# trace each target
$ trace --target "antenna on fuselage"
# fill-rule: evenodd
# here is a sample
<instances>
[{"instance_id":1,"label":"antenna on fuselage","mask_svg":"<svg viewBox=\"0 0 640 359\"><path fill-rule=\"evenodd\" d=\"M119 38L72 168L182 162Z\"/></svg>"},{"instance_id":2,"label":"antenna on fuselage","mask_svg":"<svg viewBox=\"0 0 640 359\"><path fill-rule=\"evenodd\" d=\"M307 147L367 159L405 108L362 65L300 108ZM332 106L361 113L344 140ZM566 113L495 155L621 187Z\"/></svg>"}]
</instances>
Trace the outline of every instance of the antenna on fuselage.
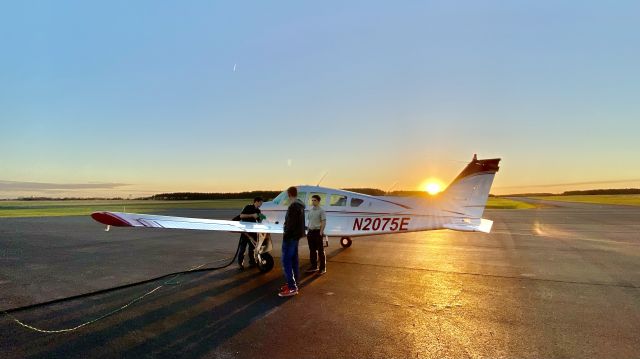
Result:
<instances>
[{"instance_id":1,"label":"antenna on fuselage","mask_svg":"<svg viewBox=\"0 0 640 359\"><path fill-rule=\"evenodd\" d=\"M398 182L397 181L393 183L392 186L384 193L388 194L390 193L393 188L394 190L394 188L397 184Z\"/></svg>"},{"instance_id":2,"label":"antenna on fuselage","mask_svg":"<svg viewBox=\"0 0 640 359\"><path fill-rule=\"evenodd\" d=\"M325 172L322 176L318 182L316 186L320 186L320 184L324 178L325 178L328 173L328 171L325 171Z\"/></svg>"}]
</instances>

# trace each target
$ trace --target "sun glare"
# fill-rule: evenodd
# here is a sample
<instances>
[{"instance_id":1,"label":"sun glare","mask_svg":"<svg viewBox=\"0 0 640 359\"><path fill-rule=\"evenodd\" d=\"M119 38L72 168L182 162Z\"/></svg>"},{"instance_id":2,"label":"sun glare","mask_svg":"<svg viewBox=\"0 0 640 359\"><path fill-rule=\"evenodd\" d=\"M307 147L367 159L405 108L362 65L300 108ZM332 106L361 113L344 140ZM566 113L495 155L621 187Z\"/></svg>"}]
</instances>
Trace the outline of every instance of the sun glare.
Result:
<instances>
[{"instance_id":1,"label":"sun glare","mask_svg":"<svg viewBox=\"0 0 640 359\"><path fill-rule=\"evenodd\" d=\"M424 190L431 195L434 195L442 191L442 188L440 184L436 182L427 182L424 186Z\"/></svg>"}]
</instances>

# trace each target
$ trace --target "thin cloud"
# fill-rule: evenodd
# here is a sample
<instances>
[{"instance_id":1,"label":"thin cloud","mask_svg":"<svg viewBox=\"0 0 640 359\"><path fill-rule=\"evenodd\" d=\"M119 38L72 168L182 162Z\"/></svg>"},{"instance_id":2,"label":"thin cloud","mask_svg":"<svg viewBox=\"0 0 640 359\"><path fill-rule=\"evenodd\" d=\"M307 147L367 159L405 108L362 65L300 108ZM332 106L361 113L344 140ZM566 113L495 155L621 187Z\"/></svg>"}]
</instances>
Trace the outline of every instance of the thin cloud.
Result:
<instances>
[{"instance_id":1,"label":"thin cloud","mask_svg":"<svg viewBox=\"0 0 640 359\"><path fill-rule=\"evenodd\" d=\"M627 179L625 180L601 181L577 182L562 183L552 184L537 184L527 185L509 186L505 186L495 187L495 189L506 189L529 188L533 187L540 188L546 188L566 186L594 185L611 184L625 183L634 182L640 182L640 179Z\"/></svg>"},{"instance_id":2,"label":"thin cloud","mask_svg":"<svg viewBox=\"0 0 640 359\"><path fill-rule=\"evenodd\" d=\"M114 189L125 186L130 184L116 183L47 183L35 182L13 181L0 180L0 191L40 191L63 190L75 190L98 189Z\"/></svg>"}]
</instances>

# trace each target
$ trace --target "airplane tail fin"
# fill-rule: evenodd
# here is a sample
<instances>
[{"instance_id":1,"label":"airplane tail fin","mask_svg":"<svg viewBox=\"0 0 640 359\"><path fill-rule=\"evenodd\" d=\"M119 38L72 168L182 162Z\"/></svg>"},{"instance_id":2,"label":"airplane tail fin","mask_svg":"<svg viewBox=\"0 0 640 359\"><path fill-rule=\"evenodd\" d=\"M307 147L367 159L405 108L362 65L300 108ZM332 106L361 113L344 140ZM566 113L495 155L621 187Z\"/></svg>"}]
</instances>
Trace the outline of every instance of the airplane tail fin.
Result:
<instances>
[{"instance_id":1,"label":"airplane tail fin","mask_svg":"<svg viewBox=\"0 0 640 359\"><path fill-rule=\"evenodd\" d=\"M499 165L500 159L492 159L478 160L475 154L473 159L453 181L440 196L440 200L442 205L442 209L471 218L475 218L480 219L484 211L492 183L496 173L499 169Z\"/></svg>"}]
</instances>

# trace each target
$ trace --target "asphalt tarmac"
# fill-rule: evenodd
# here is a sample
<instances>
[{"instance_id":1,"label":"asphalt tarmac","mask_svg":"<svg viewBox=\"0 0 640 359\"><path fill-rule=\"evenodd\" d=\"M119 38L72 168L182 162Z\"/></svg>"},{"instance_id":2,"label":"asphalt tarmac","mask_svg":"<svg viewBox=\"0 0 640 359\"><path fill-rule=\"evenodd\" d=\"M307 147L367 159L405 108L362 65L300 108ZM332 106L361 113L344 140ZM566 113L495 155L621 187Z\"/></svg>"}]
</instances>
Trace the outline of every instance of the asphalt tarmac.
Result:
<instances>
[{"instance_id":1,"label":"asphalt tarmac","mask_svg":"<svg viewBox=\"0 0 640 359\"><path fill-rule=\"evenodd\" d=\"M352 248L342 249L334 239L328 249L328 272L324 276L304 275L299 296L283 299L276 295L283 280L277 257L275 270L265 275L254 269L241 271L235 265L218 271L192 273L104 294L0 316L0 352L3 358L42 357L72 358L77 357L296 358L604 358L639 358L640 350L640 207L608 206L546 202L544 207L528 210L487 210L484 217L495 221L492 234L439 231L379 236L354 239ZM238 235L206 232L114 228L109 232L86 216L0 219L0 309L8 309L137 281L199 266L218 266L235 253ZM121 307L155 289L155 291L117 313L73 331L56 334L41 333L17 324L14 318L32 326L49 330L75 327ZM237 211L179 210L167 214L214 218L232 218ZM300 244L300 256L308 258L306 245ZM280 238L276 238L274 254L279 257Z\"/></svg>"}]
</instances>

